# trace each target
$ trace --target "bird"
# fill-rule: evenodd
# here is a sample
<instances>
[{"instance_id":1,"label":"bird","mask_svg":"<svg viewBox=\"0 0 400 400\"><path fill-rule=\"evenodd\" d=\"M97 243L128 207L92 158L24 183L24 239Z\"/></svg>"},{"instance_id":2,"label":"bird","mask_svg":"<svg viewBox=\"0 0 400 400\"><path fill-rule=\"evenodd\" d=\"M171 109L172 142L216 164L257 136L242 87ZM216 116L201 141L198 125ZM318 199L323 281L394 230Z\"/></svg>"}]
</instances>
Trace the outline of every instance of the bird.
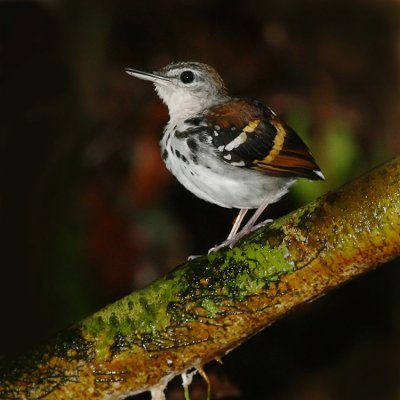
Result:
<instances>
[{"instance_id":1,"label":"bird","mask_svg":"<svg viewBox=\"0 0 400 400\"><path fill-rule=\"evenodd\" d=\"M278 118L274 111L258 100L248 97L234 97L229 94L224 82L214 68L206 64L197 62L174 62L157 71L149 72L126 67L125 72L134 77L152 82L158 95L168 108L169 120L164 129L160 144L162 157L168 169L183 186L199 198L222 207L240 209L239 213L234 222L227 239L220 245L212 248L211 251L227 246L232 248L241 239L252 231L270 220L255 225L261 215L269 204L277 202L290 188L298 178L306 178L310 180L321 180L325 179L310 150L295 131ZM244 226L239 230L245 216L249 209L256 210Z\"/></svg>"}]
</instances>

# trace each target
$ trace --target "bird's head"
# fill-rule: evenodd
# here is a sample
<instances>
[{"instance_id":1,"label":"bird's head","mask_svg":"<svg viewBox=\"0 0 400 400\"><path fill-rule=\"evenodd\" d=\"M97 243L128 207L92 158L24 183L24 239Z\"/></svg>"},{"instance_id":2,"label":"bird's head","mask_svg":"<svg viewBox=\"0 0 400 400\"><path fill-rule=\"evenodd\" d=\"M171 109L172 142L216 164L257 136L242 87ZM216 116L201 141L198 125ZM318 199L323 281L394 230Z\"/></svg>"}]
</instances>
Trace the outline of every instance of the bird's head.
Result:
<instances>
[{"instance_id":1,"label":"bird's head","mask_svg":"<svg viewBox=\"0 0 400 400\"><path fill-rule=\"evenodd\" d=\"M194 62L177 62L168 65L160 70L151 73L129 68L125 70L128 74L140 79L152 81L159 96L168 107L171 118L175 114L188 114L200 112L207 108L219 103L228 97L227 92L223 81L217 72L211 67L205 64Z\"/></svg>"}]
</instances>

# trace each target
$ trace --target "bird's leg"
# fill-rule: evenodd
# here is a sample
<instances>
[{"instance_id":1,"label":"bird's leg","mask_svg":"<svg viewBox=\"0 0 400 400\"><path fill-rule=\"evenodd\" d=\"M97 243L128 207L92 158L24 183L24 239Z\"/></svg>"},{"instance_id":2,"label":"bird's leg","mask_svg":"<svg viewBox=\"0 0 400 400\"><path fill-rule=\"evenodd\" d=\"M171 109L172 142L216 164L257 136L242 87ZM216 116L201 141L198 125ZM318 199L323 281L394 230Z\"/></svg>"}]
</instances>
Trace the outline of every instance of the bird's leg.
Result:
<instances>
[{"instance_id":1,"label":"bird's leg","mask_svg":"<svg viewBox=\"0 0 400 400\"><path fill-rule=\"evenodd\" d=\"M269 198L265 198L261 204L249 220L241 230L237 232L243 219L248 209L241 209L234 223L231 231L228 237L228 239L219 245L210 249L208 253L214 252L224 247L228 246L231 248L235 246L238 241L251 232L256 229L263 226L268 223L272 222L272 220L266 220L256 225L255 224L258 219L267 207L269 203Z\"/></svg>"},{"instance_id":2,"label":"bird's leg","mask_svg":"<svg viewBox=\"0 0 400 400\"><path fill-rule=\"evenodd\" d=\"M222 248L227 246L231 246L231 241L234 240L235 236L236 236L240 226L248 210L249 209L240 209L240 210L237 216L234 221L232 228L228 236L227 240L226 240L219 245L211 248L212 249L209 249L208 253L214 252Z\"/></svg>"},{"instance_id":3,"label":"bird's leg","mask_svg":"<svg viewBox=\"0 0 400 400\"><path fill-rule=\"evenodd\" d=\"M270 220L266 220L259 224L255 225L256 222L261 215L269 204L269 198L267 197L261 204L249 220L245 225L235 236L230 239L228 237L227 243L231 248L242 238L251 232L255 229L260 227L272 221Z\"/></svg>"},{"instance_id":4,"label":"bird's leg","mask_svg":"<svg viewBox=\"0 0 400 400\"><path fill-rule=\"evenodd\" d=\"M235 219L231 230L228 236L227 241L228 241L235 237L242 222L248 210L249 209L240 209L239 213Z\"/></svg>"}]
</instances>

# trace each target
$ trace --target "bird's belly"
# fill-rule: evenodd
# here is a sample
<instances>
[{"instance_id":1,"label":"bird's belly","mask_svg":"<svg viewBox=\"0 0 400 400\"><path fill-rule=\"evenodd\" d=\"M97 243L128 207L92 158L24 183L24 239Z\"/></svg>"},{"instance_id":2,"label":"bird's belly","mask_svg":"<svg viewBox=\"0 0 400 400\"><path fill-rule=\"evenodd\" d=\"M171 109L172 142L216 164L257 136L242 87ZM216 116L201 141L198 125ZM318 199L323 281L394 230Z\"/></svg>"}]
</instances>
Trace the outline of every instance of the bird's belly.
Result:
<instances>
[{"instance_id":1,"label":"bird's belly","mask_svg":"<svg viewBox=\"0 0 400 400\"><path fill-rule=\"evenodd\" d=\"M259 207L262 201L268 197L268 202L271 203L278 201L288 190L294 180L269 176L259 172L245 168L231 166L213 156L205 154L200 154L195 156L184 146L175 147L168 150L168 156L165 157L165 149L162 145L162 150L167 168L171 171L182 185L198 197L206 201L228 208L255 208Z\"/></svg>"}]
</instances>

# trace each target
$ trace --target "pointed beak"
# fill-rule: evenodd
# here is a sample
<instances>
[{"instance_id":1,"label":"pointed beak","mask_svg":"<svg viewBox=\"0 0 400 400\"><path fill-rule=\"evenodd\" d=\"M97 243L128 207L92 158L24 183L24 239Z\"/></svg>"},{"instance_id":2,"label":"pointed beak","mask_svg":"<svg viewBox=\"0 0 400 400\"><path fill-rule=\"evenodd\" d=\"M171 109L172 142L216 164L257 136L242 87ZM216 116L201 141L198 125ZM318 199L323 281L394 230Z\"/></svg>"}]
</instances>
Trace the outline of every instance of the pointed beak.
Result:
<instances>
[{"instance_id":1,"label":"pointed beak","mask_svg":"<svg viewBox=\"0 0 400 400\"><path fill-rule=\"evenodd\" d=\"M154 83L164 84L164 86L167 82L171 82L170 78L165 77L155 73L151 73L129 68L125 68L125 72L130 75L140 79L150 81Z\"/></svg>"}]
</instances>

